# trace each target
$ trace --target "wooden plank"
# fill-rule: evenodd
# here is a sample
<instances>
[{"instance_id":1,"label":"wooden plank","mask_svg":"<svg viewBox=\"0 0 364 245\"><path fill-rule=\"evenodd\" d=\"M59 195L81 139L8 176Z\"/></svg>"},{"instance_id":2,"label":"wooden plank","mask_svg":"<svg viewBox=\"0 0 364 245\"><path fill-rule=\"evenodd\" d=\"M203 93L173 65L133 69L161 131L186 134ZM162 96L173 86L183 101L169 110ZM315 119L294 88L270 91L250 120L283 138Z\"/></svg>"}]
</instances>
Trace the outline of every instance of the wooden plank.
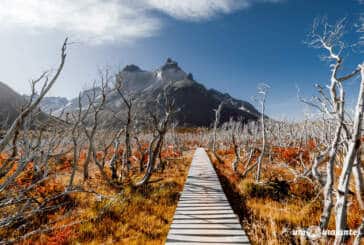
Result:
<instances>
[{"instance_id":1,"label":"wooden plank","mask_svg":"<svg viewBox=\"0 0 364 245\"><path fill-rule=\"evenodd\" d=\"M231 207L229 203L221 202L223 203L205 203L205 204L201 206L201 205L198 204L200 203L195 204L197 203L187 204L189 203L184 203L180 202L177 207L212 207L210 206L215 207Z\"/></svg>"},{"instance_id":2,"label":"wooden plank","mask_svg":"<svg viewBox=\"0 0 364 245\"><path fill-rule=\"evenodd\" d=\"M199 242L175 242L171 241L173 242L168 242L169 245L201 245L201 243ZM228 242L230 243L226 243L224 244L231 245L240 245L243 243L233 242L232 243ZM221 245L221 243L208 242L208 245ZM249 243L245 243L243 244L247 244Z\"/></svg>"},{"instance_id":3,"label":"wooden plank","mask_svg":"<svg viewBox=\"0 0 364 245\"><path fill-rule=\"evenodd\" d=\"M220 207L212 206L203 207L197 206L199 207L177 207L176 212L179 211L184 211L182 212L191 211L199 211L206 210L212 212L216 210L220 211L221 210L231 210L231 207L229 206Z\"/></svg>"},{"instance_id":4,"label":"wooden plank","mask_svg":"<svg viewBox=\"0 0 364 245\"><path fill-rule=\"evenodd\" d=\"M224 229L210 229L209 226L211 225L206 225L206 227L202 229L186 229L172 228L170 232L170 234L181 235L202 235L202 233L205 237L207 235L211 236L215 236L218 234L222 233L223 236L228 235L240 236L244 236L246 234L240 229L230 229L232 228Z\"/></svg>"},{"instance_id":5,"label":"wooden plank","mask_svg":"<svg viewBox=\"0 0 364 245\"><path fill-rule=\"evenodd\" d=\"M176 210L183 209L210 209L208 208L215 209L221 209L232 208L228 205L222 204L218 204L210 203L212 204L207 204L204 206L195 205L195 204L178 205Z\"/></svg>"},{"instance_id":6,"label":"wooden plank","mask_svg":"<svg viewBox=\"0 0 364 245\"><path fill-rule=\"evenodd\" d=\"M187 193L189 194L185 194L181 195L182 199L184 197L197 197L201 198L206 197L220 197L225 198L225 196L222 192L222 194L210 193Z\"/></svg>"},{"instance_id":7,"label":"wooden plank","mask_svg":"<svg viewBox=\"0 0 364 245\"><path fill-rule=\"evenodd\" d=\"M169 245L201 245L201 243L199 242L175 242L171 241L173 242L168 242ZM224 244L228 245L241 245L242 243L236 242L231 242L227 243ZM221 245L221 243L208 242L207 244L210 245ZM249 244L247 243L243 243L244 244Z\"/></svg>"},{"instance_id":8,"label":"wooden plank","mask_svg":"<svg viewBox=\"0 0 364 245\"><path fill-rule=\"evenodd\" d=\"M168 235L167 242L166 244L169 244L168 241L169 240L189 242L196 242L198 245L198 242L203 243L208 243L213 242L223 244L227 244L230 242L238 242L241 244L249 244L249 241L246 235L236 236L201 236L203 235L198 236L178 235L170 234L172 235Z\"/></svg>"},{"instance_id":9,"label":"wooden plank","mask_svg":"<svg viewBox=\"0 0 364 245\"><path fill-rule=\"evenodd\" d=\"M229 218L223 219L225 218L219 219L197 219L199 218L193 219L176 219L174 220L172 225L175 224L226 224L238 224L240 225L235 218L227 219Z\"/></svg>"},{"instance_id":10,"label":"wooden plank","mask_svg":"<svg viewBox=\"0 0 364 245\"><path fill-rule=\"evenodd\" d=\"M197 219L195 218L204 219L216 219L233 218L237 218L236 214L232 214L234 213L230 214L192 214L175 214L174 218L177 219Z\"/></svg>"},{"instance_id":11,"label":"wooden plank","mask_svg":"<svg viewBox=\"0 0 364 245\"><path fill-rule=\"evenodd\" d=\"M178 204L176 210L173 221L167 239L166 244L170 245L177 244L250 244L247 236L240 224L238 217L233 211L224 193L218 178L204 149L198 147L194 155L186 182Z\"/></svg>"},{"instance_id":12,"label":"wooden plank","mask_svg":"<svg viewBox=\"0 0 364 245\"><path fill-rule=\"evenodd\" d=\"M175 223L177 224L172 224L171 227L172 229L176 228L181 229L203 229L207 227L208 225L208 228L219 229L240 229L241 231L241 227L239 223L228 224L220 223L210 223L212 224L205 223L189 224L185 224Z\"/></svg>"},{"instance_id":13,"label":"wooden plank","mask_svg":"<svg viewBox=\"0 0 364 245\"><path fill-rule=\"evenodd\" d=\"M224 200L204 200L194 199L192 200L185 200L184 199L183 204L200 204L201 206L209 204L222 204L228 202ZM181 199L180 201L182 201Z\"/></svg>"},{"instance_id":14,"label":"wooden plank","mask_svg":"<svg viewBox=\"0 0 364 245\"><path fill-rule=\"evenodd\" d=\"M214 214L234 214L234 212L230 209L224 210L213 210L215 211L207 210L186 210L188 211L182 210L176 210L175 214L188 215L196 215L203 214L201 215L207 214L205 215L209 214L209 215L213 213Z\"/></svg>"}]
</instances>

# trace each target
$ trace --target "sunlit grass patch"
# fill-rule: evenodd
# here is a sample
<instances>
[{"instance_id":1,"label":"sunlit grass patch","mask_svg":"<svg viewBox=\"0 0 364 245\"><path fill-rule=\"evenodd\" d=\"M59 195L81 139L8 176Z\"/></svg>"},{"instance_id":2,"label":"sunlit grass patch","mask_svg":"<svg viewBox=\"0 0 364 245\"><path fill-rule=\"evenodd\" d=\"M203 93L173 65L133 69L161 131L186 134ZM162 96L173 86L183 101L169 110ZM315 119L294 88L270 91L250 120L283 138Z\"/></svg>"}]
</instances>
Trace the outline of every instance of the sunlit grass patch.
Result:
<instances>
[{"instance_id":1,"label":"sunlit grass patch","mask_svg":"<svg viewBox=\"0 0 364 245\"><path fill-rule=\"evenodd\" d=\"M75 243L96 244L162 244L167 236L179 195L187 175L187 171L192 157L189 155L175 161L171 159L164 172L156 172L148 185L138 188L128 185L119 193L111 199L98 200L91 198L86 198L83 193L76 197L79 207L78 211L80 216L87 221L79 225L69 242Z\"/></svg>"}]
</instances>

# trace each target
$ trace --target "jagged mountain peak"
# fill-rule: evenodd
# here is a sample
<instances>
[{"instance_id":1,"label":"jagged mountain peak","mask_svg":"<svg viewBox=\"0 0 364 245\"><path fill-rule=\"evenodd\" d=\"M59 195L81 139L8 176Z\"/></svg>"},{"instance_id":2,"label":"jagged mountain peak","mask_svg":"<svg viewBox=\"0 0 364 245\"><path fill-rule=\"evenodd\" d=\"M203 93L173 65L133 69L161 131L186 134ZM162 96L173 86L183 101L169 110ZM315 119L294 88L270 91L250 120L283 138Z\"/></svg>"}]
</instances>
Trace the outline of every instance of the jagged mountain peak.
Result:
<instances>
[{"instance_id":1,"label":"jagged mountain peak","mask_svg":"<svg viewBox=\"0 0 364 245\"><path fill-rule=\"evenodd\" d=\"M194 78L192 73L188 73L187 78L189 80L194 81Z\"/></svg>"},{"instance_id":2,"label":"jagged mountain peak","mask_svg":"<svg viewBox=\"0 0 364 245\"><path fill-rule=\"evenodd\" d=\"M179 70L183 70L179 67L178 63L170 58L167 58L166 62L165 63L165 64L159 69L163 71L171 69Z\"/></svg>"},{"instance_id":3,"label":"jagged mountain peak","mask_svg":"<svg viewBox=\"0 0 364 245\"><path fill-rule=\"evenodd\" d=\"M187 77L187 73L180 68L177 62L171 59L172 58L167 58L167 59L164 65L163 65L158 69L154 72L157 79L157 80L162 81L166 81L171 82L185 79Z\"/></svg>"},{"instance_id":4,"label":"jagged mountain peak","mask_svg":"<svg viewBox=\"0 0 364 245\"><path fill-rule=\"evenodd\" d=\"M125 72L140 72L142 71L139 66L132 64L128 65L126 65L123 69L122 71Z\"/></svg>"},{"instance_id":5,"label":"jagged mountain peak","mask_svg":"<svg viewBox=\"0 0 364 245\"><path fill-rule=\"evenodd\" d=\"M202 84L196 81L191 73L187 73L179 67L178 63L170 58L168 58L164 65L153 71L142 70L136 65L128 65L116 75L116 86L119 82L126 94L133 94L136 100L134 103L134 111L136 115L146 115L150 108L148 106L153 105L158 97L165 91L166 86L172 86L168 90L168 95L174 99L177 107L181 109L175 116L176 120L182 125L189 126L210 126L214 119L215 112L214 111L222 101L226 101L221 117L221 122L227 121L231 118L240 119L244 121L255 120L258 118L259 114L254 107L249 103L232 97L226 93L222 93L213 89L208 89ZM105 111L105 119L111 124L115 123L112 114L115 112L123 114L125 107L118 93L112 93L107 100L106 107L113 111L110 115ZM57 111L71 112L77 110L78 104L78 99L73 99L65 106ZM83 104L87 102L87 94L94 91L85 90L81 94ZM94 88L96 93L98 94L99 88Z\"/></svg>"}]
</instances>

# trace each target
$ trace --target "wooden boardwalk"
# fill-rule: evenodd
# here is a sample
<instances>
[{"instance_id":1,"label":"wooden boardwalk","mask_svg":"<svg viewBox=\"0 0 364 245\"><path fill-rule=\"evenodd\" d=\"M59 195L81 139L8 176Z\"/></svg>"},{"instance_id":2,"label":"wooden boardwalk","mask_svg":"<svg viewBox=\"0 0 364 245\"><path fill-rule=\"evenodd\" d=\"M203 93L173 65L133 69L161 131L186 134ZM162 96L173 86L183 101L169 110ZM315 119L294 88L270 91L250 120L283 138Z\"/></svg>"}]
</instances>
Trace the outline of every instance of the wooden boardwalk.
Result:
<instances>
[{"instance_id":1,"label":"wooden boardwalk","mask_svg":"<svg viewBox=\"0 0 364 245\"><path fill-rule=\"evenodd\" d=\"M197 148L193 158L187 179L174 216L173 222L170 228L166 243L167 245L180 244L250 244L249 240L241 226L238 217L233 211L223 191L218 178L215 172L207 154L203 148Z\"/></svg>"}]
</instances>

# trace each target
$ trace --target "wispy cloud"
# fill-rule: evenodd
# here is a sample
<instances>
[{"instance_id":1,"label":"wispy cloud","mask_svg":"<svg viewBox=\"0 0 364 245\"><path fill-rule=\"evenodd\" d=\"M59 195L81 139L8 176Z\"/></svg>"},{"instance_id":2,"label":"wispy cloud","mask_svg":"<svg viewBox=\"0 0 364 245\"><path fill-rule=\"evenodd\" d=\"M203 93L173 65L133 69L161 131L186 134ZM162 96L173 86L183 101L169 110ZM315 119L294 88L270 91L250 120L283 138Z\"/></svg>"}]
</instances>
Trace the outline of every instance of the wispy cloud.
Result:
<instances>
[{"instance_id":1,"label":"wispy cloud","mask_svg":"<svg viewBox=\"0 0 364 245\"><path fill-rule=\"evenodd\" d=\"M250 6L250 1L222 0L198 0L200 1L192 0L146 0L149 7L163 12L177 19L192 21L203 20L208 19L222 13L225 14L229 13L237 9L238 9Z\"/></svg>"},{"instance_id":2,"label":"wispy cloud","mask_svg":"<svg viewBox=\"0 0 364 245\"><path fill-rule=\"evenodd\" d=\"M165 13L177 19L188 21L197 21L209 19L217 15L222 14L227 14L240 9L247 8L256 3L260 3L271 2L273 3L282 2L282 0L146 0L146 1L150 7L156 9Z\"/></svg>"},{"instance_id":3,"label":"wispy cloud","mask_svg":"<svg viewBox=\"0 0 364 245\"><path fill-rule=\"evenodd\" d=\"M161 26L160 20L147 14L143 8L135 7L128 1L104 0L41 0L2 0L0 7L0 21L2 28L23 28L34 31L54 30L64 32L82 39L103 41L128 40L149 36L159 30Z\"/></svg>"},{"instance_id":4,"label":"wispy cloud","mask_svg":"<svg viewBox=\"0 0 364 245\"><path fill-rule=\"evenodd\" d=\"M95 42L114 41L129 41L154 35L162 28L163 23L157 12L162 12L174 18L185 21L198 21L207 20L221 14L227 14L240 9L246 8L258 2L278 2L281 0L51 0L1 0L0 9L0 30L6 28L22 28L27 30L36 31L56 30L83 40Z\"/></svg>"}]
</instances>

